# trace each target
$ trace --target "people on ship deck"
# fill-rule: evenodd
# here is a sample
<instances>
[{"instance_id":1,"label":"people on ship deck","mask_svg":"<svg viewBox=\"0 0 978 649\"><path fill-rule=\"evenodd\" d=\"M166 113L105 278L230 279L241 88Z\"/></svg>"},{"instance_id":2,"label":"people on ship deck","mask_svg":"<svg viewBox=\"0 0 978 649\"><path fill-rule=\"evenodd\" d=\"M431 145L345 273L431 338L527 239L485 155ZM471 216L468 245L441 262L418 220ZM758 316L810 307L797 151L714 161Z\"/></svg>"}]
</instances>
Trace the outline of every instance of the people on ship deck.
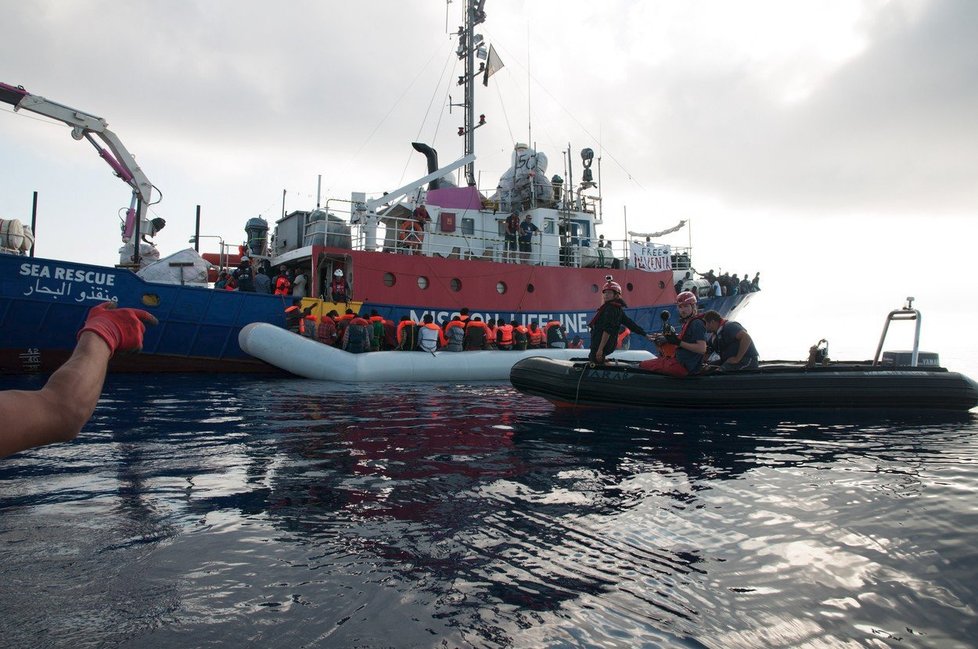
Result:
<instances>
[{"instance_id":1,"label":"people on ship deck","mask_svg":"<svg viewBox=\"0 0 978 649\"><path fill-rule=\"evenodd\" d=\"M89 310L86 320L76 337L77 344L69 359L51 375L44 386L38 390L9 390L0 392L0 421L4 422L0 432L0 458L31 448L53 443L70 441L77 436L96 408L107 371L108 362L116 352L141 350L146 324L157 324L156 318L148 312L138 309L116 307L115 303L107 302L98 305Z\"/></svg>"},{"instance_id":2,"label":"people on ship deck","mask_svg":"<svg viewBox=\"0 0 978 649\"><path fill-rule=\"evenodd\" d=\"M539 228L533 223L531 214L526 214L523 222L520 223L519 248L520 254L520 259L521 263L529 263L530 255L532 251L532 239L533 235L539 233Z\"/></svg>"},{"instance_id":3,"label":"people on ship deck","mask_svg":"<svg viewBox=\"0 0 978 649\"><path fill-rule=\"evenodd\" d=\"M444 347L447 343L445 336L440 327L434 324L432 314L426 314L423 318L423 324L419 327L418 336L418 350L428 352L434 352L440 347Z\"/></svg>"},{"instance_id":4,"label":"people on ship deck","mask_svg":"<svg viewBox=\"0 0 978 649\"><path fill-rule=\"evenodd\" d=\"M603 302L588 325L591 331L591 345L588 359L595 364L604 364L607 358L615 349L618 343L618 334L623 323L634 333L645 336L646 332L626 315L624 310L627 306L621 296L622 288L609 274L602 288L602 296Z\"/></svg>"},{"instance_id":5,"label":"people on ship deck","mask_svg":"<svg viewBox=\"0 0 978 649\"><path fill-rule=\"evenodd\" d=\"M708 334L707 343L709 350L717 354L718 359L715 364L719 370L728 371L733 371L745 369L757 369L759 361L759 355L751 337L743 326L739 322L724 320L718 311L710 310L703 314L703 321Z\"/></svg>"},{"instance_id":6,"label":"people on ship deck","mask_svg":"<svg viewBox=\"0 0 978 649\"><path fill-rule=\"evenodd\" d=\"M274 280L274 295L291 295L291 282L288 275L286 266L282 265L279 269L279 273Z\"/></svg>"},{"instance_id":7,"label":"people on ship deck","mask_svg":"<svg viewBox=\"0 0 978 649\"><path fill-rule=\"evenodd\" d=\"M237 269L233 271L232 276L236 284L237 290L247 292L254 292L253 273L251 265L251 260L247 255L241 257L239 265Z\"/></svg>"},{"instance_id":8,"label":"people on ship deck","mask_svg":"<svg viewBox=\"0 0 978 649\"><path fill-rule=\"evenodd\" d=\"M707 351L706 330L702 317L697 315L697 297L691 292L687 291L679 294L676 299L681 325L679 333L657 333L651 337L659 350L659 356L654 359L643 361L639 364L640 368L657 373L681 377L697 372Z\"/></svg>"},{"instance_id":9,"label":"people on ship deck","mask_svg":"<svg viewBox=\"0 0 978 649\"><path fill-rule=\"evenodd\" d=\"M269 294L272 292L271 283L271 279L268 274L267 268L265 264L261 264L256 270L254 276L254 287L256 293L265 294Z\"/></svg>"},{"instance_id":10,"label":"people on ship deck","mask_svg":"<svg viewBox=\"0 0 978 649\"><path fill-rule=\"evenodd\" d=\"M350 288L342 269L336 269L333 274L333 278L330 285L330 299L335 303L349 303L350 299Z\"/></svg>"},{"instance_id":11,"label":"people on ship deck","mask_svg":"<svg viewBox=\"0 0 978 649\"><path fill-rule=\"evenodd\" d=\"M296 297L307 297L307 276L301 269L297 269L293 280L292 291L292 295Z\"/></svg>"},{"instance_id":12,"label":"people on ship deck","mask_svg":"<svg viewBox=\"0 0 978 649\"><path fill-rule=\"evenodd\" d=\"M218 278L214 285L214 289L221 290L225 288L228 282L229 276L226 271L223 270L219 272Z\"/></svg>"},{"instance_id":13,"label":"people on ship deck","mask_svg":"<svg viewBox=\"0 0 978 649\"><path fill-rule=\"evenodd\" d=\"M520 224L519 213L514 211L505 219L504 248L504 262L516 263L518 260L518 251L517 238L520 232Z\"/></svg>"}]
</instances>

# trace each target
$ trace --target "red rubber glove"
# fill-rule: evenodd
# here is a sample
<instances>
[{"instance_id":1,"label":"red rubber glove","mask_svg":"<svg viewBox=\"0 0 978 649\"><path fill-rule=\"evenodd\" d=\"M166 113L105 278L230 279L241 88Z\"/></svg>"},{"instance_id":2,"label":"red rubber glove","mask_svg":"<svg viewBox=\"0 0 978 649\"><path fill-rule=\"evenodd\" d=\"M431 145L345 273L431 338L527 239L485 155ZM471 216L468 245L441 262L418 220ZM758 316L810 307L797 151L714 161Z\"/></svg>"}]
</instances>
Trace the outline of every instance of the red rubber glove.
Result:
<instances>
[{"instance_id":1,"label":"red rubber glove","mask_svg":"<svg viewBox=\"0 0 978 649\"><path fill-rule=\"evenodd\" d=\"M87 331L93 332L105 341L113 354L118 350L140 350L143 344L144 322L155 325L159 322L153 315L141 309L125 308L118 308L114 302L106 302L94 307L89 311L85 324L79 332L78 336Z\"/></svg>"}]
</instances>

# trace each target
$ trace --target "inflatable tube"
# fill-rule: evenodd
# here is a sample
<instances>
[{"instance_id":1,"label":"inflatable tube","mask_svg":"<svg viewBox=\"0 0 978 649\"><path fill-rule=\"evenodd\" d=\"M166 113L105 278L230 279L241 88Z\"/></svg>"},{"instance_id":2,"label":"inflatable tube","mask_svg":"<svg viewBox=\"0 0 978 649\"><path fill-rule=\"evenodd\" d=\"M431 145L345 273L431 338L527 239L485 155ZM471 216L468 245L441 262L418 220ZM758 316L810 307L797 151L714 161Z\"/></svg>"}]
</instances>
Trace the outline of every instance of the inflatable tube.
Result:
<instances>
[{"instance_id":1,"label":"inflatable tube","mask_svg":"<svg viewBox=\"0 0 978 649\"><path fill-rule=\"evenodd\" d=\"M539 349L522 351L412 352L390 351L353 354L321 343L267 323L253 323L244 327L239 334L239 345L246 353L298 376L312 379L349 382L390 382L477 381L507 381L514 364L523 359L537 356L565 359L586 359L587 349ZM636 361L654 357L650 352L642 350L615 352L611 358Z\"/></svg>"},{"instance_id":2,"label":"inflatable tube","mask_svg":"<svg viewBox=\"0 0 978 649\"><path fill-rule=\"evenodd\" d=\"M511 372L511 383L521 392L546 398L559 405L580 406L629 406L664 409L768 410L781 409L867 409L911 411L965 411L978 406L978 384L966 376L937 367L884 367L861 363L837 363L809 368L801 364L764 364L757 370L709 374L678 378L651 373L632 365L590 367L586 364L547 358L528 358L515 364Z\"/></svg>"}]
</instances>

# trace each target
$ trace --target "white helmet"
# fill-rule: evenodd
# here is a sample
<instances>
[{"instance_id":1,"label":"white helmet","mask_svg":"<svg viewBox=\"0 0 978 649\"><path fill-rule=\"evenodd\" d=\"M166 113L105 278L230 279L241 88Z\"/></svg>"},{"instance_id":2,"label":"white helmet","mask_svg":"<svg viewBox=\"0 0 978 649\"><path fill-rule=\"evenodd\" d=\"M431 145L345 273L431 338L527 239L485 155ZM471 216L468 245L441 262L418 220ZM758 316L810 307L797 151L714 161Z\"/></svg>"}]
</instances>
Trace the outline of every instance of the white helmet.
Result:
<instances>
[{"instance_id":1,"label":"white helmet","mask_svg":"<svg viewBox=\"0 0 978 649\"><path fill-rule=\"evenodd\" d=\"M334 276L339 277L343 277L344 275L343 270L341 269L336 269L334 273Z\"/></svg>"}]
</instances>

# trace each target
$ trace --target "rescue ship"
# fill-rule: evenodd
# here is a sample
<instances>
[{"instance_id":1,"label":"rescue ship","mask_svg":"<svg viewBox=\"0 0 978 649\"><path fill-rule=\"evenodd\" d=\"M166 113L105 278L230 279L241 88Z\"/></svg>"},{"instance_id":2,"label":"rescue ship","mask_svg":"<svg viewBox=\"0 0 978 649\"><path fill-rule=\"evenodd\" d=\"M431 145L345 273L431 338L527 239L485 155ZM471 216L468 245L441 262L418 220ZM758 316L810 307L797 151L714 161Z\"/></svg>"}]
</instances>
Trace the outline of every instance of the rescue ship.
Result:
<instances>
[{"instance_id":1,"label":"rescue ship","mask_svg":"<svg viewBox=\"0 0 978 649\"><path fill-rule=\"evenodd\" d=\"M105 299L151 311L160 324L147 330L142 353L113 358L109 371L198 371L207 372L274 371L272 367L244 353L237 340L242 327L257 321L282 326L293 297L209 289L219 267L233 268L245 256L274 270L284 266L310 279L302 304L316 315L347 308L397 321L405 315L418 322L428 313L441 324L464 308L486 320L528 322L560 320L570 339L579 336L589 344L588 322L600 300L600 287L611 274L622 286L629 317L650 331L664 309L675 314L676 289L694 291L701 297L700 309L714 309L733 319L753 293L716 297L707 281L697 278L690 249L658 244L653 240L683 225L655 233L631 232L626 240L604 242L601 188L592 169L595 159L592 149L564 153L564 176L547 177L547 156L521 143L514 146L511 167L488 192L476 187L474 134L485 118L475 114L475 80L491 75L492 53L473 29L485 20L484 2L468 0L457 52L464 65L464 155L442 167L434 150L421 142L412 145L427 160L427 175L375 197L356 192L347 200L326 200L325 207L285 214L272 227L259 217L245 223L246 241L236 252L198 255L188 249L184 257L160 259L150 239L164 223L146 216L155 189L103 119L30 94L23 87L0 84L0 101L65 122L77 139L87 139L133 192L123 229L124 245L116 268L30 257L30 229L6 220L0 249L0 373L51 372L72 353L75 334L91 306ZM534 223L525 253L507 249L507 217ZM341 273L348 286L347 300L333 303L330 284ZM477 70L476 58L488 58Z\"/></svg>"}]
</instances>

